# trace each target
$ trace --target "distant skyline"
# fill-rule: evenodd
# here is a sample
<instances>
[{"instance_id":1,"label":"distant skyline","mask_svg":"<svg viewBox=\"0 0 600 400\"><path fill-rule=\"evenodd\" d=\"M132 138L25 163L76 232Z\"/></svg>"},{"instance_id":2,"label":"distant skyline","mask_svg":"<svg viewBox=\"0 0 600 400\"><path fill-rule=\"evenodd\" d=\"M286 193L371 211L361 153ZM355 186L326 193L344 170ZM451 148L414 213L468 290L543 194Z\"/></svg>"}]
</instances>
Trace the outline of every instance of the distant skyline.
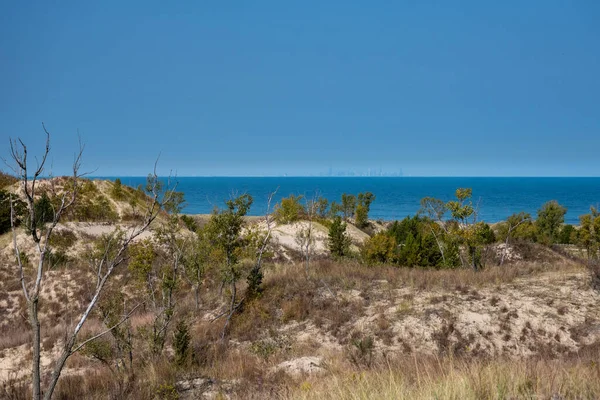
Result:
<instances>
[{"instance_id":1,"label":"distant skyline","mask_svg":"<svg viewBox=\"0 0 600 400\"><path fill-rule=\"evenodd\" d=\"M52 172L58 175L68 173L79 134L86 145L83 167L98 176L145 176L160 153L159 175L187 176L319 176L330 171L379 171L415 176L600 176L600 3L595 1L457 2L412 1L372 3L329 1L232 3L134 1L130 2L1 2L0 7L0 157L8 157L8 137L20 137L30 145L31 155L41 152L44 139L42 121L52 134Z\"/></svg>"}]
</instances>

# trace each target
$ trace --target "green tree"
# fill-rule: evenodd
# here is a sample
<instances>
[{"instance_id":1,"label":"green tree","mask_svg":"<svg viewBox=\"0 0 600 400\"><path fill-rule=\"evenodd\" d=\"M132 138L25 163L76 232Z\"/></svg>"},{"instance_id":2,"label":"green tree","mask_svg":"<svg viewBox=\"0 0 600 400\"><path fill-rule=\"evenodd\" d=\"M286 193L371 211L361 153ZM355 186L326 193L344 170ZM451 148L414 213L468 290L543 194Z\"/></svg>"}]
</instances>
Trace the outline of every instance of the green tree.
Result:
<instances>
[{"instance_id":1,"label":"green tree","mask_svg":"<svg viewBox=\"0 0 600 400\"><path fill-rule=\"evenodd\" d=\"M120 178L116 178L114 182L111 190L111 194L114 199L119 200L123 200L125 197L125 195Z\"/></svg>"},{"instance_id":2,"label":"green tree","mask_svg":"<svg viewBox=\"0 0 600 400\"><path fill-rule=\"evenodd\" d=\"M238 307L237 300L237 281L239 280L241 273L239 262L239 255L245 244L245 242L241 234L244 223L244 217L250 209L253 199L250 195L245 194L235 199L230 200L226 202L226 208L223 210L215 210L212 215L207 225L207 233L213 246L221 253L221 277L223 284L229 284L231 295L227 318L222 331L222 338L224 338L231 318Z\"/></svg>"},{"instance_id":3,"label":"green tree","mask_svg":"<svg viewBox=\"0 0 600 400\"><path fill-rule=\"evenodd\" d=\"M0 235L7 232L11 229L11 194L4 190L0 190ZM12 195L13 208L14 212L14 218L15 226L19 226L26 212L26 206L24 202Z\"/></svg>"},{"instance_id":4,"label":"green tree","mask_svg":"<svg viewBox=\"0 0 600 400\"><path fill-rule=\"evenodd\" d=\"M276 205L274 212L274 216L276 221L280 224L286 224L295 222L301 219L305 212L304 206L300 203L303 197L301 194L297 196L292 194L288 197L282 199L280 203Z\"/></svg>"},{"instance_id":5,"label":"green tree","mask_svg":"<svg viewBox=\"0 0 600 400\"><path fill-rule=\"evenodd\" d=\"M379 232L372 237L365 241L362 250L363 259L367 262L372 263L390 263L395 261L397 246L395 238L384 232Z\"/></svg>"},{"instance_id":6,"label":"green tree","mask_svg":"<svg viewBox=\"0 0 600 400\"><path fill-rule=\"evenodd\" d=\"M556 243L559 235L561 226L564 222L564 217L567 211L565 207L561 206L557 201L553 200L544 204L541 209L538 210L536 225L538 233L538 241L545 244L550 245Z\"/></svg>"},{"instance_id":7,"label":"green tree","mask_svg":"<svg viewBox=\"0 0 600 400\"><path fill-rule=\"evenodd\" d=\"M175 351L175 364L179 366L184 366L189 359L190 351L190 343L191 339L188 324L183 320L181 320L177 323L173 337L173 347Z\"/></svg>"},{"instance_id":8,"label":"green tree","mask_svg":"<svg viewBox=\"0 0 600 400\"><path fill-rule=\"evenodd\" d=\"M577 240L577 231L573 225L569 224L564 224L566 225L563 225L558 236L557 241L558 243L563 244L575 244Z\"/></svg>"},{"instance_id":9,"label":"green tree","mask_svg":"<svg viewBox=\"0 0 600 400\"><path fill-rule=\"evenodd\" d=\"M42 228L45 223L51 222L54 220L55 214L53 205L48 195L44 192L38 200L34 203L35 215L35 224L36 228Z\"/></svg>"},{"instance_id":10,"label":"green tree","mask_svg":"<svg viewBox=\"0 0 600 400\"><path fill-rule=\"evenodd\" d=\"M327 218L328 214L329 203L328 199L327 199L323 197L319 197L316 201L315 207L316 209L316 213L319 218L323 219Z\"/></svg>"},{"instance_id":11,"label":"green tree","mask_svg":"<svg viewBox=\"0 0 600 400\"><path fill-rule=\"evenodd\" d=\"M9 174L2 171L0 171L0 189L2 189L19 181L17 178Z\"/></svg>"},{"instance_id":12,"label":"green tree","mask_svg":"<svg viewBox=\"0 0 600 400\"><path fill-rule=\"evenodd\" d=\"M360 228L364 228L368 226L368 215L370 211L370 207L371 203L375 200L375 195L370 192L358 193L358 204L356 208L356 226Z\"/></svg>"},{"instance_id":13,"label":"green tree","mask_svg":"<svg viewBox=\"0 0 600 400\"><path fill-rule=\"evenodd\" d=\"M580 227L577 238L579 246L586 250L587 255L590 260L598 258L600 249L600 213L595 207L591 207L590 213L580 216Z\"/></svg>"},{"instance_id":14,"label":"green tree","mask_svg":"<svg viewBox=\"0 0 600 400\"><path fill-rule=\"evenodd\" d=\"M345 222L343 222L340 216L335 216L331 225L329 229L328 236L328 246L330 251L333 256L338 257L342 257L348 254L350 245L350 239L345 231L347 227Z\"/></svg>"},{"instance_id":15,"label":"green tree","mask_svg":"<svg viewBox=\"0 0 600 400\"><path fill-rule=\"evenodd\" d=\"M351 218L353 218L356 210L357 200L355 195L343 193L341 197L341 211L343 215L344 220L347 221Z\"/></svg>"}]
</instances>

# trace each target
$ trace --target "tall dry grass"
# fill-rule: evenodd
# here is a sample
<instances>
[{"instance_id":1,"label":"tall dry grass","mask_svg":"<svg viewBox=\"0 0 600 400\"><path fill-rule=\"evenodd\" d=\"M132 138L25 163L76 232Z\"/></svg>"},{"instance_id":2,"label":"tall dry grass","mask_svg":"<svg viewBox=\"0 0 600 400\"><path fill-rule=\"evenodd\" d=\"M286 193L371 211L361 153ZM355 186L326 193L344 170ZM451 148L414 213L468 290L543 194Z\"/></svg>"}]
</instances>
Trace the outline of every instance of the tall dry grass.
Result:
<instances>
[{"instance_id":1,"label":"tall dry grass","mask_svg":"<svg viewBox=\"0 0 600 400\"><path fill-rule=\"evenodd\" d=\"M600 399L600 369L596 361L599 354L596 351L596 357L586 357L557 360L541 358L528 360L524 359L491 359L415 358L384 364L368 371L359 371L348 368L332 366L330 375L305 381L297 386L287 398L309 400L314 399L325 400L329 399L344 400L375 399L454 399L458 400L515 399Z\"/></svg>"}]
</instances>

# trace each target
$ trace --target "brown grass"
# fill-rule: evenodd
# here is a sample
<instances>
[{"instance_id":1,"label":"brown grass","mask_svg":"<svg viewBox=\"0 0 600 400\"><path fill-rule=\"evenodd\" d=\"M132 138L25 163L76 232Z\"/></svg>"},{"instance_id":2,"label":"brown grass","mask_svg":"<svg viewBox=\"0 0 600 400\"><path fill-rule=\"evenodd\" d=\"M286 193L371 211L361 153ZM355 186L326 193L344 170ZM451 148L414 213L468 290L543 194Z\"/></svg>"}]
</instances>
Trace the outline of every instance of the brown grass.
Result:
<instances>
[{"instance_id":1,"label":"brown grass","mask_svg":"<svg viewBox=\"0 0 600 400\"><path fill-rule=\"evenodd\" d=\"M411 357L381 362L370 370L358 370L339 360L333 362L330 366L330 374L321 379L310 378L298 385L286 398L291 399L427 399L510 399L532 398L591 399L600 396L600 369L597 363L599 352L595 350L589 353L566 359L556 360L549 358L525 359L470 359L419 357Z\"/></svg>"}]
</instances>

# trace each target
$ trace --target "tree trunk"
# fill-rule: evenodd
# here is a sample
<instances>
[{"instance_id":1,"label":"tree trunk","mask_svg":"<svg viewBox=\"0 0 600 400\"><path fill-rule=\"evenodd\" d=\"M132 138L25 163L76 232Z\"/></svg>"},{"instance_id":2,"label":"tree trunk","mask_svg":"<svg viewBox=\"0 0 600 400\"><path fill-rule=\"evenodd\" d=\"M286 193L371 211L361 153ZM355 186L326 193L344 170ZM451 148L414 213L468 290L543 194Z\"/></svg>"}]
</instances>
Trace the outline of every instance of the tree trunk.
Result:
<instances>
[{"instance_id":1,"label":"tree trunk","mask_svg":"<svg viewBox=\"0 0 600 400\"><path fill-rule=\"evenodd\" d=\"M75 343L75 336L71 336L67 343L65 343L65 347L61 355L57 361L53 372L51 378L50 382L46 391L44 394L44 400L50 400L56 387L62 371L67 360L71 354L71 351Z\"/></svg>"},{"instance_id":2,"label":"tree trunk","mask_svg":"<svg viewBox=\"0 0 600 400\"><path fill-rule=\"evenodd\" d=\"M32 298L29 304L29 313L30 323L33 335L32 342L33 357L32 360L32 395L33 400L37 400L41 399L41 384L40 361L40 344L41 340L40 333L40 324L38 316L38 298Z\"/></svg>"}]
</instances>

